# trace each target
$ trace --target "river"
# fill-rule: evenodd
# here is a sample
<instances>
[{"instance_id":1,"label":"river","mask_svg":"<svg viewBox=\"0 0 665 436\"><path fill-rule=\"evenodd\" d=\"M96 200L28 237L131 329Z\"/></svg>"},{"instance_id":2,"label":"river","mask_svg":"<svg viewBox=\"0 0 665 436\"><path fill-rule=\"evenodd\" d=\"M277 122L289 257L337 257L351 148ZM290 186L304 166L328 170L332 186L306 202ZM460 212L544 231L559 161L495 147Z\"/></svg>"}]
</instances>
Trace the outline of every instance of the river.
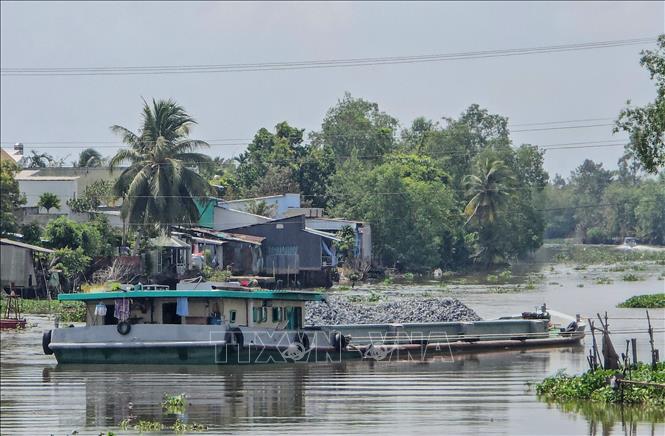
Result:
<instances>
[{"instance_id":1,"label":"river","mask_svg":"<svg viewBox=\"0 0 665 436\"><path fill-rule=\"evenodd\" d=\"M45 317L29 317L34 326L22 332L3 332L0 350L1 410L0 433L6 435L95 434L111 431L117 434L138 434L132 429L120 430L121 421L131 416L172 425L176 417L163 412L160 404L164 393L186 393L188 404L181 420L208 426L203 433L382 434L402 433L437 434L531 434L592 435L628 434L665 435L665 424L644 419L622 421L619 408L604 407L594 412L568 412L538 400L533 384L561 369L573 374L586 370L585 347L476 354L418 362L356 362L243 366L57 366L54 357L41 354L41 331L52 326L53 321ZM537 259L513 269L512 283L534 283L516 292L493 285L459 281L442 291L440 285L431 283L392 285L389 290L402 294L450 295L460 299L485 319L532 309L545 302L554 310L588 317L607 310L611 330L646 329L643 310L615 308L618 303L633 295L665 291L665 282L658 278L665 268L652 262L634 263L641 281L627 282L621 279L626 272L611 272L606 264L580 269ZM641 361L650 358L647 334L613 334L616 349L623 350L626 338L638 337L638 353ZM655 328L665 327L665 309L650 310ZM657 333L656 345L665 356L665 334ZM598 277L609 278L613 283L597 284Z\"/></svg>"}]
</instances>

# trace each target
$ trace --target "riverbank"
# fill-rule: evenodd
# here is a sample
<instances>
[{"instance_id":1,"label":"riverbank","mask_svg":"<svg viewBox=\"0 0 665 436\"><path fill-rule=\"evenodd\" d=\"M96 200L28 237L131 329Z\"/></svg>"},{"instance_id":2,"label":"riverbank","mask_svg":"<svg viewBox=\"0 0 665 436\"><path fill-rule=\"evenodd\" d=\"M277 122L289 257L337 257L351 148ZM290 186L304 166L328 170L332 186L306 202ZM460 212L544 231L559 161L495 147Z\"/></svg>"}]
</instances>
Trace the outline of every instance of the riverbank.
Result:
<instances>
[{"instance_id":1,"label":"riverbank","mask_svg":"<svg viewBox=\"0 0 665 436\"><path fill-rule=\"evenodd\" d=\"M55 300L20 299L20 310L22 316L26 314L39 315L51 315L58 316L61 322L84 322L86 318L86 311L84 302L74 301L63 302ZM7 301L5 297L0 294L0 313L4 316L6 312Z\"/></svg>"}]
</instances>

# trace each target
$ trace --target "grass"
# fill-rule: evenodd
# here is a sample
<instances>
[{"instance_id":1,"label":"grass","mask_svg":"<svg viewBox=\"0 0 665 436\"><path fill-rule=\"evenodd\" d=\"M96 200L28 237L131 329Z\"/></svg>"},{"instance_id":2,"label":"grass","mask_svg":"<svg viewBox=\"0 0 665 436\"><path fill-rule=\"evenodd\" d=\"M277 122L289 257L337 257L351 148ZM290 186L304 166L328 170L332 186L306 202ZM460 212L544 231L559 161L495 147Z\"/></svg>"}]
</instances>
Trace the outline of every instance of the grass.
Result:
<instances>
[{"instance_id":1,"label":"grass","mask_svg":"<svg viewBox=\"0 0 665 436\"><path fill-rule=\"evenodd\" d=\"M599 277L594 280L595 285L596 284L603 285L613 284L613 280L608 277Z\"/></svg>"},{"instance_id":2,"label":"grass","mask_svg":"<svg viewBox=\"0 0 665 436\"><path fill-rule=\"evenodd\" d=\"M625 274L622 278L623 281L633 282L642 280L642 278L641 277L637 275L632 273L627 273L629 274Z\"/></svg>"},{"instance_id":3,"label":"grass","mask_svg":"<svg viewBox=\"0 0 665 436\"><path fill-rule=\"evenodd\" d=\"M578 376L570 376L561 371L554 376L546 378L536 386L536 391L539 396L547 401L564 402L575 400L587 400L599 403L616 403L641 405L659 408L665 407L665 389L651 386L624 385L622 394L619 389L612 389L609 385L607 380L618 372L615 370L598 370L587 372ZM660 383L665 383L665 361L657 364L656 370L652 369L650 365L640 364L627 375L627 380Z\"/></svg>"},{"instance_id":4,"label":"grass","mask_svg":"<svg viewBox=\"0 0 665 436\"><path fill-rule=\"evenodd\" d=\"M61 322L85 322L86 318L86 312L85 303L78 301L69 301L22 299L20 301L21 314L44 314L57 315ZM0 300L0 310L4 317L7 302L3 296Z\"/></svg>"},{"instance_id":5,"label":"grass","mask_svg":"<svg viewBox=\"0 0 665 436\"><path fill-rule=\"evenodd\" d=\"M623 308L644 308L648 309L653 308L665 308L665 293L659 293L657 294L653 294L634 296L619 304L618 307Z\"/></svg>"},{"instance_id":6,"label":"grass","mask_svg":"<svg viewBox=\"0 0 665 436\"><path fill-rule=\"evenodd\" d=\"M164 410L168 413L175 414L180 414L184 413L186 405L186 395L183 393L175 395L170 395L165 393L161 405Z\"/></svg>"}]
</instances>

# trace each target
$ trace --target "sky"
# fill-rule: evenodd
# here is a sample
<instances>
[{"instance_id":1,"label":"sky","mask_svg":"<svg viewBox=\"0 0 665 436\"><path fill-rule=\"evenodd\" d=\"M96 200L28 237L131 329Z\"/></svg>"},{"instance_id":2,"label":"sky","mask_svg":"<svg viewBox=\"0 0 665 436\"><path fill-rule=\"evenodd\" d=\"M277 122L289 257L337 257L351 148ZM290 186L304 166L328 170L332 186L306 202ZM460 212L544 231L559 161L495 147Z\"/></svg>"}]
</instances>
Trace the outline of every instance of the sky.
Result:
<instances>
[{"instance_id":1,"label":"sky","mask_svg":"<svg viewBox=\"0 0 665 436\"><path fill-rule=\"evenodd\" d=\"M221 64L401 56L531 47L648 37L654 37L654 43L583 51L453 61L306 70L160 75L78 76L0 76L0 127L2 148L22 141L27 150L36 149L73 162L84 147L96 147L105 155L113 155L118 140L108 128L116 123L137 130L143 98L174 98L199 122L190 136L217 144L207 151L212 156L230 157L239 154L260 127L272 128L281 121L310 131L319 129L327 110L346 93L379 103L380 109L399 119L404 128L420 115L434 120L457 116L473 102L510 119L514 144L529 143L542 146L625 139L621 134L613 134L610 124L628 100L640 105L655 99L655 86L639 63L640 50L655 47L655 37L665 31L665 2L491 2L457 3L412 2L320 3L108 2L4 2L0 3L1 30L0 55L1 69L35 67L96 67ZM623 147L617 146L547 150L545 157L546 171L567 175L587 157L614 169Z\"/></svg>"}]
</instances>

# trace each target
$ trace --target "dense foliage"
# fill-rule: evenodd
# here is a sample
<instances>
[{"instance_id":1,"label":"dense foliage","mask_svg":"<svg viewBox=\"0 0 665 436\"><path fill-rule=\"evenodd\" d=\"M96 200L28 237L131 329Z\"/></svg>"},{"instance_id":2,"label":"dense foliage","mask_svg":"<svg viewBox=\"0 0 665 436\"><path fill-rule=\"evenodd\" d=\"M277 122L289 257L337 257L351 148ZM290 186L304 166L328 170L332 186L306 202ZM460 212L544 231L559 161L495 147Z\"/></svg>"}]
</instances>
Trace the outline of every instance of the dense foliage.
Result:
<instances>
[{"instance_id":1,"label":"dense foliage","mask_svg":"<svg viewBox=\"0 0 665 436\"><path fill-rule=\"evenodd\" d=\"M656 89L656 96L655 101L640 107L631 107L629 100L628 105L620 114L615 131L622 130L629 133L632 147L647 171L655 173L661 168L665 166L665 33L658 37L658 50L643 50L640 64L648 70L651 79L655 81Z\"/></svg>"},{"instance_id":2,"label":"dense foliage","mask_svg":"<svg viewBox=\"0 0 665 436\"><path fill-rule=\"evenodd\" d=\"M99 256L108 256L113 254L113 248L118 246L120 241L120 234L108 224L108 220L103 216L98 215L86 223L78 223L65 216L61 216L49 222L46 227L44 233L44 237L48 242L49 247L56 249L62 249L67 248L72 250L81 249L83 253L90 257Z\"/></svg>"},{"instance_id":3,"label":"dense foliage","mask_svg":"<svg viewBox=\"0 0 665 436\"><path fill-rule=\"evenodd\" d=\"M537 393L546 400L564 402L572 400L588 400L606 403L641 404L649 406L665 407L665 391L662 387L650 386L624 385L622 394L621 389L612 389L607 380L618 372L614 370L597 370L587 372L579 376L569 376L564 373L560 373L552 377L548 377L536 386ZM650 365L640 364L636 368L629 371L627 380L665 384L665 361L657 365L656 369L652 369Z\"/></svg>"},{"instance_id":4,"label":"dense foliage","mask_svg":"<svg viewBox=\"0 0 665 436\"><path fill-rule=\"evenodd\" d=\"M0 160L0 236L6 237L9 233L15 233L18 227L16 219L15 210L26 202L25 197L20 194L18 182L14 179L19 169L17 165L9 160Z\"/></svg>"},{"instance_id":5,"label":"dense foliage","mask_svg":"<svg viewBox=\"0 0 665 436\"><path fill-rule=\"evenodd\" d=\"M61 322L65 323L74 322L85 322L86 318L86 307L84 302L78 301L57 301L47 300L21 299L20 304L21 314L37 314L44 315L48 314L58 316ZM0 293L0 313L5 313L7 304L6 299L2 293Z\"/></svg>"},{"instance_id":6,"label":"dense foliage","mask_svg":"<svg viewBox=\"0 0 665 436\"><path fill-rule=\"evenodd\" d=\"M376 260L386 266L400 265L409 269L458 268L475 263L484 267L525 255L541 246L544 223L540 210L541 192L547 183L548 175L543 169L543 155L537 148L527 145L512 147L506 119L472 104L458 119L445 119L444 125L422 118L416 119L410 127L401 130L397 120L381 110L377 104L347 94L325 116L320 131L311 133L307 142L303 131L282 121L273 130L260 129L245 152L236 158L236 166L222 161L209 179L229 198L300 192L305 205L325 208L330 216L370 222Z\"/></svg>"},{"instance_id":7,"label":"dense foliage","mask_svg":"<svg viewBox=\"0 0 665 436\"><path fill-rule=\"evenodd\" d=\"M621 242L626 236L637 237L640 242L665 245L665 173L656 178L646 176L640 171L641 166L629 149L626 153L619 161L619 170L611 171L603 168L602 164L587 160L574 171L567 181L558 176L555 183L548 185L545 191L545 200L548 205L545 238L560 238L578 236L588 243L602 243Z\"/></svg>"},{"instance_id":8,"label":"dense foliage","mask_svg":"<svg viewBox=\"0 0 665 436\"><path fill-rule=\"evenodd\" d=\"M93 211L102 205L108 206L114 204L113 183L106 180L100 179L86 186L82 195L78 197L67 200L68 207L74 212L79 213Z\"/></svg>"},{"instance_id":9,"label":"dense foliage","mask_svg":"<svg viewBox=\"0 0 665 436\"><path fill-rule=\"evenodd\" d=\"M618 307L625 308L665 308L665 293L659 293L655 294L651 294L634 296L619 304Z\"/></svg>"}]
</instances>

